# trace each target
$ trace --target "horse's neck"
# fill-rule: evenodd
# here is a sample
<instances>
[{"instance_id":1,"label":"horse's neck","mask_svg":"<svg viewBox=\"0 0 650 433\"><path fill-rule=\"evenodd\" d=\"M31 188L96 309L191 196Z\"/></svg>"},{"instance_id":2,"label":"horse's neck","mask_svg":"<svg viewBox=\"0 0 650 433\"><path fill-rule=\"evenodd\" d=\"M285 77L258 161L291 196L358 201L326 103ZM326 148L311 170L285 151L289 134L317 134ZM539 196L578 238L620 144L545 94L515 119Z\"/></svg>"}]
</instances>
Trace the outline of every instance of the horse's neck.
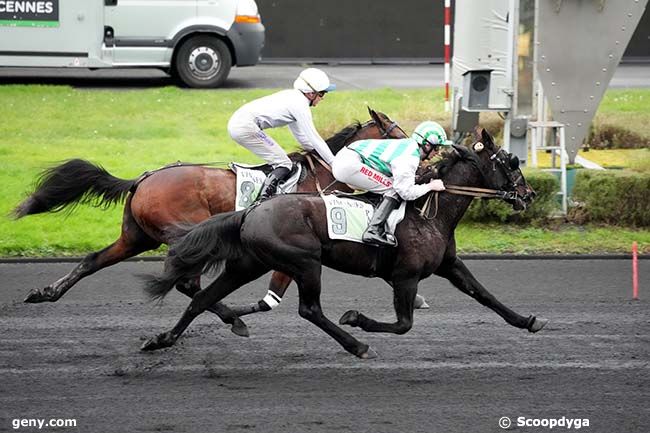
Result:
<instances>
[{"instance_id":1,"label":"horse's neck","mask_svg":"<svg viewBox=\"0 0 650 433\"><path fill-rule=\"evenodd\" d=\"M469 207L474 197L454 194L448 193L441 193L438 198L438 214L434 221L439 231L448 231L447 234L451 234L459 223ZM445 185L454 185L476 187L482 187L481 180L482 177L478 171L469 164L457 163L442 180Z\"/></svg>"}]
</instances>

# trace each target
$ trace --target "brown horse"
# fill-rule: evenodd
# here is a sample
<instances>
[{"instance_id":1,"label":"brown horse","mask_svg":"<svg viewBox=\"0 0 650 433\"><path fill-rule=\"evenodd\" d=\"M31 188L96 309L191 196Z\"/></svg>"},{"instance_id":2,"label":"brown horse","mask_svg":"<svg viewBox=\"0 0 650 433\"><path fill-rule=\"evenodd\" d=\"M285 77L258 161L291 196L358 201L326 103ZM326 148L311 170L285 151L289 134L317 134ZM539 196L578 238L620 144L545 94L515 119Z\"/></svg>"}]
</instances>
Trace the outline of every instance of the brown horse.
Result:
<instances>
[{"instance_id":1,"label":"brown horse","mask_svg":"<svg viewBox=\"0 0 650 433\"><path fill-rule=\"evenodd\" d=\"M174 240L174 233L166 229L180 222L196 224L214 215L235 210L236 176L231 170L191 164L177 164L144 174L137 179L127 180L116 178L102 168L83 160L75 159L51 168L42 173L34 192L13 211L17 218L32 214L55 212L80 203L108 206L126 199L123 215L121 235L115 242L103 249L89 254L68 274L42 289L32 289L24 301L32 303L55 302L81 279L100 270L146 251L155 249ZM355 140L374 138L402 138L406 136L403 130L384 114L368 108L372 119L363 124L357 123L347 127L326 141L333 153ZM289 155L293 161L304 164L307 174L298 187L298 192L310 192L329 186L342 190L350 190L345 184L336 183L329 168L312 153L297 153ZM290 278L280 273L273 273L269 289L281 298L291 282ZM190 297L200 290L199 279L179 281L178 290ZM236 323L232 331L239 335L248 335L244 323L233 317L219 315L226 323ZM264 310L265 303L261 302L252 306L242 307L238 315ZM209 311L219 314L217 306Z\"/></svg>"}]
</instances>

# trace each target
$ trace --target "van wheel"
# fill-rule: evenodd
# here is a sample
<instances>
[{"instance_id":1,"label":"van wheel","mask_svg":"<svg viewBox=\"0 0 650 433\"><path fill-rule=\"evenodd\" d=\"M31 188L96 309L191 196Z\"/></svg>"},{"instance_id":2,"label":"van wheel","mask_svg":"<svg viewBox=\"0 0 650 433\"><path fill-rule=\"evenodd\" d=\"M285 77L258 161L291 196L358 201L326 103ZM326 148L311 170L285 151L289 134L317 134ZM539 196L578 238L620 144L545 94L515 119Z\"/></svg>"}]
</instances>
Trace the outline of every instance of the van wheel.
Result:
<instances>
[{"instance_id":1,"label":"van wheel","mask_svg":"<svg viewBox=\"0 0 650 433\"><path fill-rule=\"evenodd\" d=\"M196 36L189 39L182 44L178 50L175 60L174 69L178 77L183 83L189 87L202 88L220 87L226 79L232 66L232 58L229 50L224 42L214 37L206 36Z\"/></svg>"}]
</instances>

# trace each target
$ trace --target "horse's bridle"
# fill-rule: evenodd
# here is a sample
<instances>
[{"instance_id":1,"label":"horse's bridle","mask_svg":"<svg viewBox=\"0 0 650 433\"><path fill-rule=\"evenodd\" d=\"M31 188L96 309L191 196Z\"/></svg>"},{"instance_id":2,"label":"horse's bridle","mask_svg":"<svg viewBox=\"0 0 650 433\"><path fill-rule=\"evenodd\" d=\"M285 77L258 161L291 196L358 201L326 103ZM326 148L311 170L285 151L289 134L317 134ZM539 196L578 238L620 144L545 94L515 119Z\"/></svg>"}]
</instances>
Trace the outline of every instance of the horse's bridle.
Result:
<instances>
[{"instance_id":1,"label":"horse's bridle","mask_svg":"<svg viewBox=\"0 0 650 433\"><path fill-rule=\"evenodd\" d=\"M382 123L377 123L373 118L373 120L382 131L383 131L382 136L383 139L388 138L393 130L397 128L398 130L402 132L403 135L408 136L402 128L398 125L396 121L391 121L390 125L386 128L385 129Z\"/></svg>"},{"instance_id":2,"label":"horse's bridle","mask_svg":"<svg viewBox=\"0 0 650 433\"><path fill-rule=\"evenodd\" d=\"M491 153L486 149L481 150L488 152L489 158L493 163L492 171L496 171L498 166L508 183L503 186L507 186L509 190L472 187L458 185L446 184L444 192L457 195L464 195L478 198L493 199L498 198L504 200L515 200L520 197L515 188L522 177L521 173L517 175L515 171L518 166L519 162L517 158L507 153L504 149ZM432 219L436 217L438 209L438 197L439 191L429 195L423 206L420 210L420 216L426 219ZM433 217L428 217L432 199L435 195L435 212ZM520 198L525 201L529 198L527 193ZM479 169L482 177L486 180L483 171Z\"/></svg>"},{"instance_id":3,"label":"horse's bridle","mask_svg":"<svg viewBox=\"0 0 650 433\"><path fill-rule=\"evenodd\" d=\"M395 129L399 129L406 138L409 135L400 127L396 121L391 121L388 127L384 127L383 122L378 122L374 119L370 119L361 126L364 127L370 124L374 124L378 127L382 134L380 139L385 139L389 138L391 133Z\"/></svg>"}]
</instances>

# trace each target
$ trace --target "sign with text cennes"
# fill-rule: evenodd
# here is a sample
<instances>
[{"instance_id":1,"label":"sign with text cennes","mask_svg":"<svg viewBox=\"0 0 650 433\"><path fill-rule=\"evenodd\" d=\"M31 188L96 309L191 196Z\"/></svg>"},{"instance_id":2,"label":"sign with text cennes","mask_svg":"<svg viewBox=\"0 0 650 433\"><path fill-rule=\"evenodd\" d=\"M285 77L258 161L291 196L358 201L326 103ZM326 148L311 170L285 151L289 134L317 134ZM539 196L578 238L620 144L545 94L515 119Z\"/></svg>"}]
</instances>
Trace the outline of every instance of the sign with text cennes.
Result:
<instances>
[{"instance_id":1,"label":"sign with text cennes","mask_svg":"<svg viewBox=\"0 0 650 433\"><path fill-rule=\"evenodd\" d=\"M0 0L0 25L7 26L46 27L59 27L59 0Z\"/></svg>"}]
</instances>

